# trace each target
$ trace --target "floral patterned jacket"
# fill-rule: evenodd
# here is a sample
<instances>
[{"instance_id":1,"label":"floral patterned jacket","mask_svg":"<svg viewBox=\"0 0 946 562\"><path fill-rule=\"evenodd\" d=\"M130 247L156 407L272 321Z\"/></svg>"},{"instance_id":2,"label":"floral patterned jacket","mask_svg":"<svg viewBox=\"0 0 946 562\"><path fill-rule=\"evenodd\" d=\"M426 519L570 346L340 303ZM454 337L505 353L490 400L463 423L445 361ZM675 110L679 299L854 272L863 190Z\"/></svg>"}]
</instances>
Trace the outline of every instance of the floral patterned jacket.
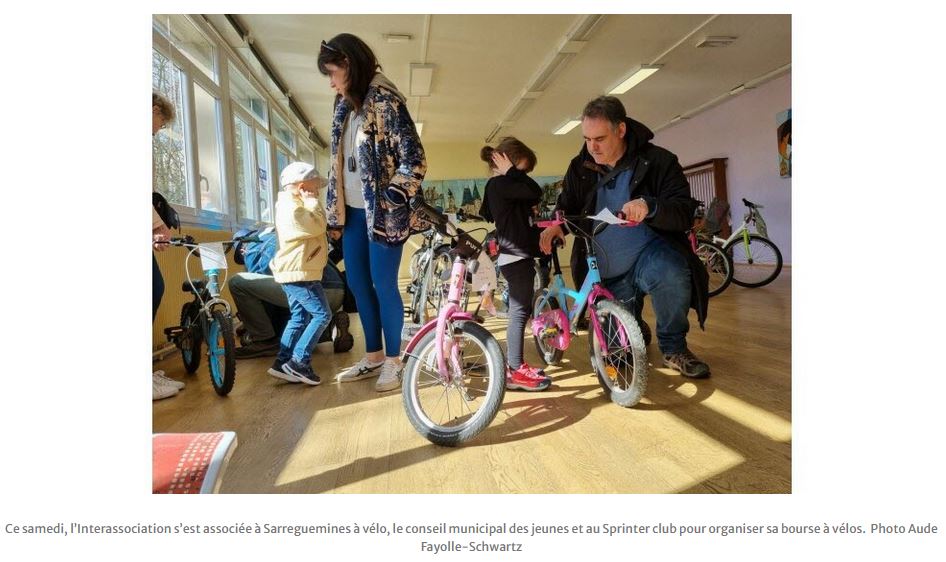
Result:
<instances>
[{"instance_id":1,"label":"floral patterned jacket","mask_svg":"<svg viewBox=\"0 0 946 562\"><path fill-rule=\"evenodd\" d=\"M390 187L396 188L406 199L422 193L420 187L427 168L424 150L406 106L406 99L383 74L377 73L371 83L362 108L364 116L363 127L357 134L359 169L361 173L369 238L388 245L401 245L413 233L426 230L430 226L406 205L392 205L381 194ZM331 132L331 163L326 199L326 214L329 228L345 225L345 215L342 131L351 107L340 97L336 102Z\"/></svg>"}]
</instances>

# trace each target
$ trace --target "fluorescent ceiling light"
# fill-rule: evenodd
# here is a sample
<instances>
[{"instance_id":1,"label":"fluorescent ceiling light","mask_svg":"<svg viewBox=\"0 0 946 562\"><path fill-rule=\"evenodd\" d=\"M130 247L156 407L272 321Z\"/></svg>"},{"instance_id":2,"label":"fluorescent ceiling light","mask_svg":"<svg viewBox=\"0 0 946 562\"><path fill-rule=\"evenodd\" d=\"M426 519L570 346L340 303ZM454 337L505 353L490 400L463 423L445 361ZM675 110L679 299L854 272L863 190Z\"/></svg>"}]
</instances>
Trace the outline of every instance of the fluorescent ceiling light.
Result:
<instances>
[{"instance_id":1,"label":"fluorescent ceiling light","mask_svg":"<svg viewBox=\"0 0 946 562\"><path fill-rule=\"evenodd\" d=\"M609 95L616 95L623 94L653 74L659 70L663 65L642 65L618 85L608 92Z\"/></svg>"},{"instance_id":2,"label":"fluorescent ceiling light","mask_svg":"<svg viewBox=\"0 0 946 562\"><path fill-rule=\"evenodd\" d=\"M383 34L384 40L389 43L404 43L408 42L412 39L412 35L408 34L396 33L389 34Z\"/></svg>"},{"instance_id":3,"label":"fluorescent ceiling light","mask_svg":"<svg viewBox=\"0 0 946 562\"><path fill-rule=\"evenodd\" d=\"M415 96L429 96L433 73L434 69L434 65L428 64L410 63L410 95Z\"/></svg>"},{"instance_id":4,"label":"fluorescent ceiling light","mask_svg":"<svg viewBox=\"0 0 946 562\"><path fill-rule=\"evenodd\" d=\"M558 135L563 135L569 132L581 123L581 120L569 120L558 128L553 134Z\"/></svg>"},{"instance_id":5,"label":"fluorescent ceiling light","mask_svg":"<svg viewBox=\"0 0 946 562\"><path fill-rule=\"evenodd\" d=\"M417 131L418 136L421 136L423 131L424 126L424 122L415 122L415 126Z\"/></svg>"},{"instance_id":6,"label":"fluorescent ceiling light","mask_svg":"<svg viewBox=\"0 0 946 562\"><path fill-rule=\"evenodd\" d=\"M733 36L705 36L696 45L697 48L709 48L726 47L733 43L738 38Z\"/></svg>"}]
</instances>

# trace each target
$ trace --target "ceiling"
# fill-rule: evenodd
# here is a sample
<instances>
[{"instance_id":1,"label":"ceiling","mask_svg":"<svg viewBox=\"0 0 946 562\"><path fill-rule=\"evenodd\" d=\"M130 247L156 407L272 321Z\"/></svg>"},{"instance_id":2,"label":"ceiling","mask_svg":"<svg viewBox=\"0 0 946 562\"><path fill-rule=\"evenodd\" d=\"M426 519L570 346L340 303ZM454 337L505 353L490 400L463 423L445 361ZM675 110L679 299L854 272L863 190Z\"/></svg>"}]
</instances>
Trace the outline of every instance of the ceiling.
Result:
<instances>
[{"instance_id":1,"label":"ceiling","mask_svg":"<svg viewBox=\"0 0 946 562\"><path fill-rule=\"evenodd\" d=\"M238 15L233 17L251 34L254 47L261 51L321 137L326 140L334 94L315 64L320 41L343 31L359 36L374 50L386 74L407 96L409 89L411 63L432 63L435 68L429 97L408 96L412 117L424 123L423 143L481 143L502 123L501 135L516 135L530 142L560 140L572 146L580 142L580 128L558 138L551 133L569 119L577 117L587 101L610 90L641 64L661 64L661 70L619 97L633 116L656 130L668 125L676 116L687 117L730 97L730 91L742 84L752 87L791 70L791 15L689 15ZM235 49L246 46L243 40L224 16L205 16ZM707 36L729 36L737 39L727 47L696 48L697 42ZM410 34L408 42L388 43L384 34Z\"/></svg>"}]
</instances>

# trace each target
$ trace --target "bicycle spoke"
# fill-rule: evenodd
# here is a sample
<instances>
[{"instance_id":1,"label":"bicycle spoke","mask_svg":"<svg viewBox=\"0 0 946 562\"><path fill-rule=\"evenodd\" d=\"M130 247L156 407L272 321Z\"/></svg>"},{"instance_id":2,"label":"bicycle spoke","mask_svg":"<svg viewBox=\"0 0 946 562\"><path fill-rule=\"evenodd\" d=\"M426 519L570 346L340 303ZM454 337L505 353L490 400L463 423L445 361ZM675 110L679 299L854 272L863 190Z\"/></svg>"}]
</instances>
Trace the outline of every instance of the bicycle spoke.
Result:
<instances>
[{"instance_id":1,"label":"bicycle spoke","mask_svg":"<svg viewBox=\"0 0 946 562\"><path fill-rule=\"evenodd\" d=\"M626 328L609 315L601 321L602 331L605 335L604 348L598 350L599 359L607 370L609 366L614 372L613 382L614 386L622 390L629 388L633 378L634 369L633 360L633 350L630 344L629 337L625 332ZM610 372L604 375L610 377ZM630 354L630 361L627 360Z\"/></svg>"},{"instance_id":2,"label":"bicycle spoke","mask_svg":"<svg viewBox=\"0 0 946 562\"><path fill-rule=\"evenodd\" d=\"M501 358L501 350L490 333L475 323L468 322L448 326L447 353L447 373L438 373L439 369L426 369L427 365L435 362L439 350L436 333L428 333L422 338L407 364L403 390L408 416L416 428L430 440L438 444L454 444L478 433L495 415L500 403L505 381L495 377ZM435 371L440 389L431 384Z\"/></svg>"}]
</instances>

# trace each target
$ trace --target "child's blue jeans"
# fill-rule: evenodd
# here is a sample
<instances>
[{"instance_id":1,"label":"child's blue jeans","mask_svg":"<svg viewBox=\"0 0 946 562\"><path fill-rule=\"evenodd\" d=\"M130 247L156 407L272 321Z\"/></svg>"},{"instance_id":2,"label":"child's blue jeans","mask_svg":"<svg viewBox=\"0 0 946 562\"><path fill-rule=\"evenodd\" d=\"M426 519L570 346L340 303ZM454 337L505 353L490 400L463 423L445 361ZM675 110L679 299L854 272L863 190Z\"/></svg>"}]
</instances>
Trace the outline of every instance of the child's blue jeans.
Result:
<instances>
[{"instance_id":1,"label":"child's blue jeans","mask_svg":"<svg viewBox=\"0 0 946 562\"><path fill-rule=\"evenodd\" d=\"M283 283L282 287L288 299L291 316L282 335L277 360L281 364L290 360L309 367L312 353L322 333L330 323L332 316L321 284L318 280L292 283Z\"/></svg>"}]
</instances>

